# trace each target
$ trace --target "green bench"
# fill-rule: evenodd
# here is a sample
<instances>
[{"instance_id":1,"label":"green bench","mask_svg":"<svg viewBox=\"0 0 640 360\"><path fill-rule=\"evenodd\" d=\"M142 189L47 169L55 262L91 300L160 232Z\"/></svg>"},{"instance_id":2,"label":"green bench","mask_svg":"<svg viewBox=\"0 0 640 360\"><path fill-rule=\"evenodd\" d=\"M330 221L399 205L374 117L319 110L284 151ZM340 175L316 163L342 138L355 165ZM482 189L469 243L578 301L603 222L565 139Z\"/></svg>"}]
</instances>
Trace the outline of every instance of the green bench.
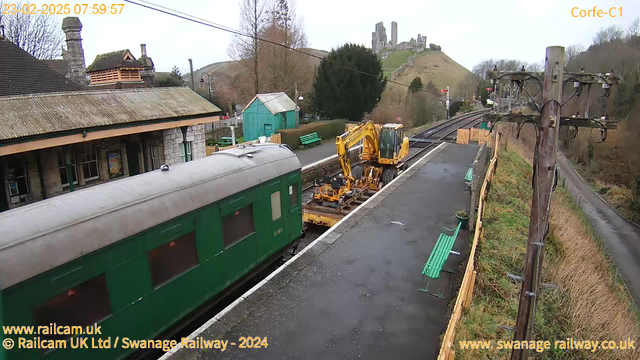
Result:
<instances>
[{"instance_id":1,"label":"green bench","mask_svg":"<svg viewBox=\"0 0 640 360\"><path fill-rule=\"evenodd\" d=\"M473 177L473 167L469 167L469 168L465 176L464 180L468 182L471 182Z\"/></svg>"},{"instance_id":2,"label":"green bench","mask_svg":"<svg viewBox=\"0 0 640 360\"><path fill-rule=\"evenodd\" d=\"M443 231L440 235L422 271L422 277L427 276L429 279L426 287L419 290L428 294L430 289L428 289L431 279L435 279L439 278L441 272L444 271L451 273L453 271L446 270L442 270L445 263L450 253L460 254L451 250L459 232L461 225L459 222L455 230L443 227ZM439 294L435 297L443 298L443 294ZM453 235L447 235L446 232L453 232Z\"/></svg>"},{"instance_id":3,"label":"green bench","mask_svg":"<svg viewBox=\"0 0 640 360\"><path fill-rule=\"evenodd\" d=\"M317 143L321 144L322 139L321 138L317 133L313 133L301 136L300 137L301 144L305 146L305 147L309 145L314 145L317 141Z\"/></svg>"}]
</instances>

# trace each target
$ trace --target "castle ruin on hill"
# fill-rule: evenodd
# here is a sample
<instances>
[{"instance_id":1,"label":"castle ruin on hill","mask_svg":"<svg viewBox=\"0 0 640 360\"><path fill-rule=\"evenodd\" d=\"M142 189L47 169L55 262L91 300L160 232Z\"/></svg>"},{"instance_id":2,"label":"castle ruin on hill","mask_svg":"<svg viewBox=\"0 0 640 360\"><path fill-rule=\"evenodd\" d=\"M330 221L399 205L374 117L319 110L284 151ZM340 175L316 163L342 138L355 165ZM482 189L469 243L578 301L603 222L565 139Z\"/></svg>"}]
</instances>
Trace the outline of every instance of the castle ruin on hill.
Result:
<instances>
[{"instance_id":1,"label":"castle ruin on hill","mask_svg":"<svg viewBox=\"0 0 640 360\"><path fill-rule=\"evenodd\" d=\"M383 22L380 22L375 25L375 30L372 34L372 50L375 54L379 54L386 50L402 50L411 49L417 52L424 50L427 45L427 37L420 34L417 35L417 39L413 38L410 41L398 43L398 27L397 22L393 21L391 24L391 39L389 42L388 40L385 28Z\"/></svg>"}]
</instances>

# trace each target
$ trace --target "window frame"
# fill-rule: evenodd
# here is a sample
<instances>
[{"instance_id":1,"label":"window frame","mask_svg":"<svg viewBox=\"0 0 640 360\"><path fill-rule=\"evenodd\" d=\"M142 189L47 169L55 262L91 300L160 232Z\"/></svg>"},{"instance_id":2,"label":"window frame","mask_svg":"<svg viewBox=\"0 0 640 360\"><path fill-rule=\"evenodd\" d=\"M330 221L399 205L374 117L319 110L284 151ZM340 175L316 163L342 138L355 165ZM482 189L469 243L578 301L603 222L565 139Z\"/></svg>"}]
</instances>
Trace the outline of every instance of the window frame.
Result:
<instances>
[{"instance_id":1,"label":"window frame","mask_svg":"<svg viewBox=\"0 0 640 360\"><path fill-rule=\"evenodd\" d=\"M70 326L81 326L83 329L96 323L100 323L114 314L114 308L110 296L106 272L95 275L48 298L32 308L32 314L35 326L48 326L52 319L45 317L41 311L48 306L52 308L52 304L66 297L74 296L80 287L93 281L96 285L100 285L101 289L105 292L97 295L102 295L104 296L88 297L82 300L91 300L100 299L105 302L101 304L105 308L101 310L107 310L100 318L92 319L87 323L79 324L62 324ZM84 294L94 294L96 289L95 287L87 287ZM94 300L88 306L93 310L97 308ZM77 304L72 303L70 308L78 309ZM74 335L64 335L63 338L68 338ZM57 314L60 310L59 306L55 311ZM39 322L44 316L44 323ZM61 338L59 336L54 338ZM56 324L62 325L57 322Z\"/></svg>"},{"instance_id":2,"label":"window frame","mask_svg":"<svg viewBox=\"0 0 640 360\"><path fill-rule=\"evenodd\" d=\"M146 252L146 256L148 262L151 285L153 289L157 289L171 282L178 277L200 265L197 246L196 235L196 231L195 229L174 237L169 240L155 246ZM194 257L194 262L188 266L156 283L154 280L152 258L157 259L160 257L152 255L159 253L158 251L162 249L166 249L171 247L179 241L184 239L188 239L183 244L191 243ZM163 263L159 265L165 264Z\"/></svg>"},{"instance_id":3,"label":"window frame","mask_svg":"<svg viewBox=\"0 0 640 360\"><path fill-rule=\"evenodd\" d=\"M154 170L160 169L161 165L161 160L160 156L159 145L155 145L151 144L150 146L149 144L149 154L151 165L151 169Z\"/></svg>"},{"instance_id":4,"label":"window frame","mask_svg":"<svg viewBox=\"0 0 640 360\"><path fill-rule=\"evenodd\" d=\"M100 174L98 154L94 146L88 145L81 148L82 153L81 154L81 165L83 173L84 179L86 181L100 180ZM91 173L91 169L90 164L95 163L96 170L97 174L88 178L84 172L84 166L86 163L89 168L89 173ZM86 154L90 156L90 160L86 161L85 158ZM86 151L89 150L89 152Z\"/></svg>"},{"instance_id":5,"label":"window frame","mask_svg":"<svg viewBox=\"0 0 640 360\"><path fill-rule=\"evenodd\" d=\"M192 153L192 141L188 141L186 142L187 146L187 154L188 160L185 160L185 149L184 142L179 143L180 153L179 158L182 163L186 162L191 161L193 160Z\"/></svg>"},{"instance_id":6,"label":"window frame","mask_svg":"<svg viewBox=\"0 0 640 360\"><path fill-rule=\"evenodd\" d=\"M18 165L22 169L23 175L16 175L17 171L14 174L14 178L12 182L7 184L9 197L13 197L18 196L22 202L31 192L31 188L29 178L29 169L28 162L26 158L22 156L14 156L9 162L14 164L13 169L16 170L18 169ZM26 192L22 193L20 192L19 179L24 179L25 184L26 188ZM15 184L15 188L17 191L17 193L12 193L13 184Z\"/></svg>"},{"instance_id":7,"label":"window frame","mask_svg":"<svg viewBox=\"0 0 640 360\"><path fill-rule=\"evenodd\" d=\"M75 175L75 181L73 181L73 184L76 185L78 184L77 161L76 163L75 155L75 151L71 151L71 164L73 168L73 172L75 172L71 175ZM58 166L59 172L60 172L63 168L66 174L66 168L64 152L62 150L58 150ZM60 174L60 178L62 187L63 189L70 186L69 179L68 179L67 183L62 183L62 178L61 174ZM62 166L60 166L60 163L62 163Z\"/></svg>"},{"instance_id":8,"label":"window frame","mask_svg":"<svg viewBox=\"0 0 640 360\"><path fill-rule=\"evenodd\" d=\"M270 195L271 202L271 206L272 222L273 222L282 218L282 210L281 191L279 190L274 192ZM274 206L274 199L276 199L277 197L277 206L278 212L277 210L278 215L279 216L275 217Z\"/></svg>"},{"instance_id":9,"label":"window frame","mask_svg":"<svg viewBox=\"0 0 640 360\"><path fill-rule=\"evenodd\" d=\"M288 194L289 196L289 211L292 211L299 207L300 205L299 188L300 188L298 180L294 182L290 183L288 188L290 193ZM295 195L296 204L292 204L292 198Z\"/></svg>"},{"instance_id":10,"label":"window frame","mask_svg":"<svg viewBox=\"0 0 640 360\"><path fill-rule=\"evenodd\" d=\"M240 208L236 209L225 215L221 216L222 238L223 245L224 251L243 241L256 233L255 219L253 215L253 202ZM234 239L227 243L227 234L225 234L225 225L229 223L226 221L230 216L235 215L235 216L239 215L239 212L246 209L251 218L251 231L238 238Z\"/></svg>"}]
</instances>

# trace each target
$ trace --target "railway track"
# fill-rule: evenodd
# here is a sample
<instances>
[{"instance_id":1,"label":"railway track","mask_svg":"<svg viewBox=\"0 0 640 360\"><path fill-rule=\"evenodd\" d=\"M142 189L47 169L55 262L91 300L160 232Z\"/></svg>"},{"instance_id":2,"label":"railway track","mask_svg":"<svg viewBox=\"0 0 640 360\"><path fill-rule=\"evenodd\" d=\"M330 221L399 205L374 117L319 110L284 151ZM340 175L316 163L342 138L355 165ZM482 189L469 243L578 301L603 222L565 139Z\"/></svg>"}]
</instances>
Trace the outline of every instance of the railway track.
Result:
<instances>
[{"instance_id":1,"label":"railway track","mask_svg":"<svg viewBox=\"0 0 640 360\"><path fill-rule=\"evenodd\" d=\"M410 148L421 148L410 156L404 161L408 163L427 150L443 141L452 134L457 132L458 129L469 128L473 127L481 122L485 111L481 110L473 113L466 114L457 119L447 122L426 130L411 137L417 139L423 139L426 141L415 140L410 144ZM455 135L452 139L453 140L457 139L457 135ZM418 144L422 145L426 146L418 146Z\"/></svg>"},{"instance_id":2,"label":"railway track","mask_svg":"<svg viewBox=\"0 0 640 360\"><path fill-rule=\"evenodd\" d=\"M425 141L415 140L409 142L410 149L418 149L410 155L404 162L408 163L422 153L442 141L453 133L462 128L469 128L474 126L481 122L482 116L486 111L482 110L473 112L452 119L448 121L425 130L412 136L411 138L424 140ZM305 193L313 192L313 184L303 187L303 202L305 199ZM342 170L330 174L331 177L338 175ZM457 139L454 135L453 140ZM307 200L311 197L307 196ZM354 166L359 163L355 163Z\"/></svg>"}]
</instances>

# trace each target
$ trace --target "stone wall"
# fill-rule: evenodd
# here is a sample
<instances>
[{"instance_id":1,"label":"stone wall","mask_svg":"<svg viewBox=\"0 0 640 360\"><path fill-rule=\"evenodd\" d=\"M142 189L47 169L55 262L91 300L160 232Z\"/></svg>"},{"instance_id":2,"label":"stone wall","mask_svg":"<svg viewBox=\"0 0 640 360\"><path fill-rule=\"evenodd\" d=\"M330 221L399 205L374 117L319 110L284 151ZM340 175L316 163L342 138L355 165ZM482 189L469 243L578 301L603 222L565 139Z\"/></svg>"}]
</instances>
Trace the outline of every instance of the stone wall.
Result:
<instances>
[{"instance_id":1,"label":"stone wall","mask_svg":"<svg viewBox=\"0 0 640 360\"><path fill-rule=\"evenodd\" d=\"M177 164L182 162L180 158L181 148L183 141L182 131L178 128L165 130L163 131L164 143L164 156L165 164L171 165ZM192 160L202 159L206 156L204 124L201 124L188 127L187 134L187 141L191 141Z\"/></svg>"}]
</instances>

